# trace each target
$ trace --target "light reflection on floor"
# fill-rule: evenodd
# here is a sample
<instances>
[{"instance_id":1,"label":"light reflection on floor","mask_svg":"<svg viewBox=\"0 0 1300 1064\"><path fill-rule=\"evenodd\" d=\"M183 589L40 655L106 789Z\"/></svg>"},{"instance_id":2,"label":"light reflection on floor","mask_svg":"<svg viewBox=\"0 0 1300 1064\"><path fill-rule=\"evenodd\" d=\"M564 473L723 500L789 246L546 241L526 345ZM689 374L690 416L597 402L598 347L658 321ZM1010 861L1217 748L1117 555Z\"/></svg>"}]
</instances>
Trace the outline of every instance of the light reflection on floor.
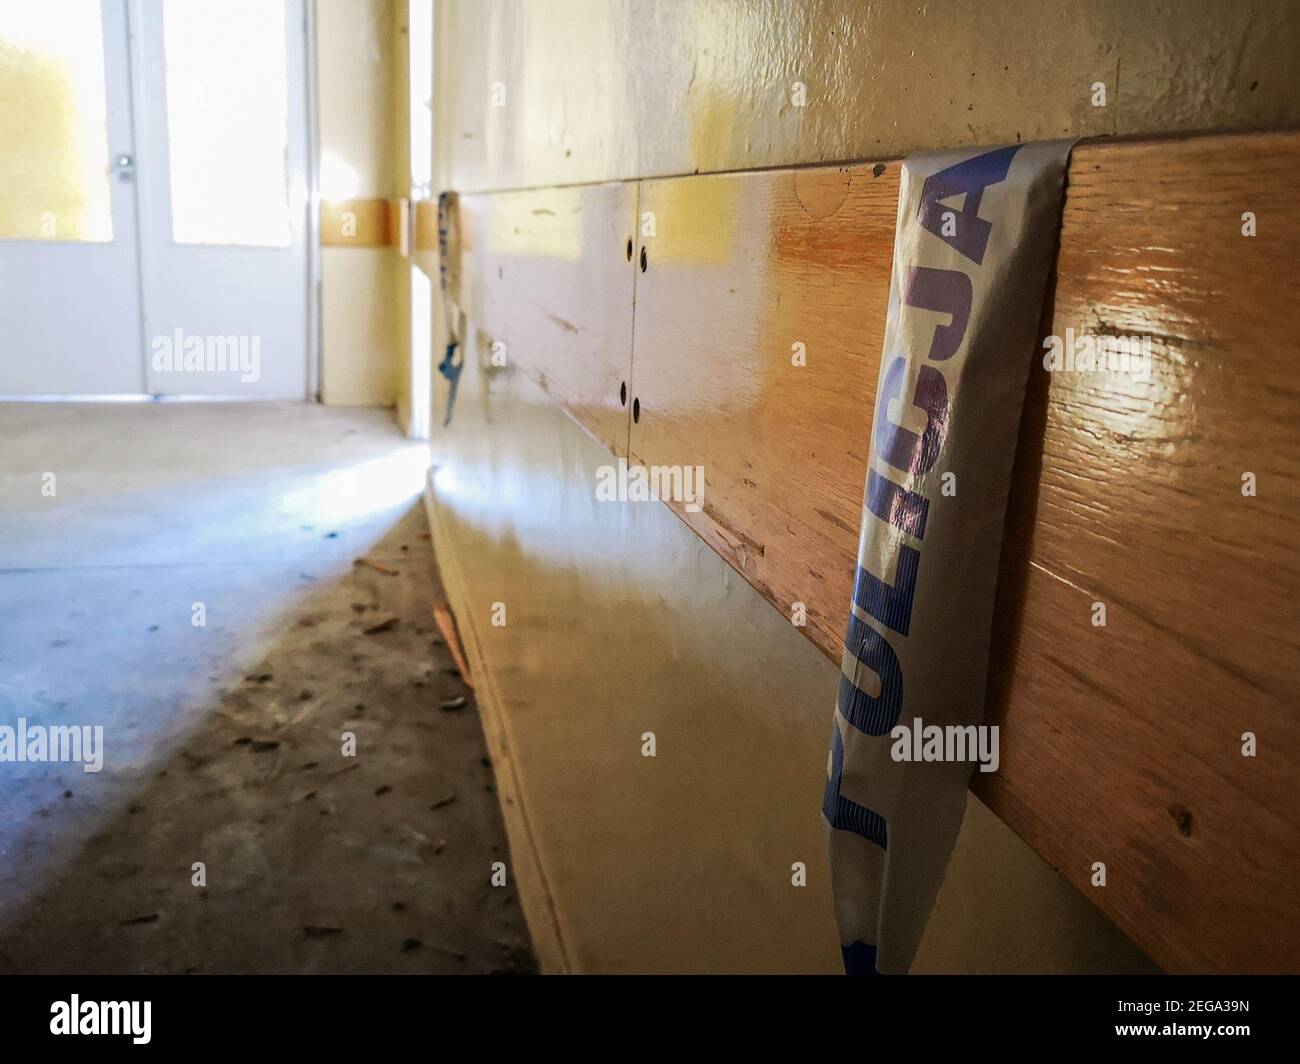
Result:
<instances>
[{"instance_id":1,"label":"light reflection on floor","mask_svg":"<svg viewBox=\"0 0 1300 1064\"><path fill-rule=\"evenodd\" d=\"M68 764L0 763L0 918L23 902L184 738L216 686L259 657L260 647L312 589L343 574L411 507L423 484L428 448L402 438L389 411L331 409L309 404L0 405L0 705L0 724L103 724L107 763L99 774ZM54 472L55 496L42 495L43 474ZM195 603L204 604L206 627L193 625Z\"/></svg>"}]
</instances>

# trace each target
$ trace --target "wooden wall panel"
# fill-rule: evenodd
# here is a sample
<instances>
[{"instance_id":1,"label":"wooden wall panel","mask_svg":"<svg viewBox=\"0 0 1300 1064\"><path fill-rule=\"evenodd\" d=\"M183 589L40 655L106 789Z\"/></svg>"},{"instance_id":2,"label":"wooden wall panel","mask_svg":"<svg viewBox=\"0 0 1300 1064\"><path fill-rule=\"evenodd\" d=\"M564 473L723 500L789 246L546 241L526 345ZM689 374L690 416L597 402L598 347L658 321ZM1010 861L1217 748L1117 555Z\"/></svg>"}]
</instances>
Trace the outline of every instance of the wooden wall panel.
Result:
<instances>
[{"instance_id":1,"label":"wooden wall panel","mask_svg":"<svg viewBox=\"0 0 1300 1064\"><path fill-rule=\"evenodd\" d=\"M900 166L892 164L776 171L642 182L639 211L654 214L656 236L646 240L646 273L638 275L636 340L632 394L640 417L631 434L631 458L647 465L704 466L706 491L698 513L676 507L688 523L788 617L795 602L806 604L808 633L827 652L841 645L851 593L868 444L888 293ZM794 364L801 344L805 365Z\"/></svg>"},{"instance_id":2,"label":"wooden wall panel","mask_svg":"<svg viewBox=\"0 0 1300 1064\"><path fill-rule=\"evenodd\" d=\"M623 387L630 380L634 271L628 248L634 233L636 185L608 184L580 187L455 197L451 208L454 237L460 249L448 279L453 298L484 332L505 345L505 357L538 383L602 443L620 455L626 453L630 403Z\"/></svg>"},{"instance_id":3,"label":"wooden wall panel","mask_svg":"<svg viewBox=\"0 0 1300 1064\"><path fill-rule=\"evenodd\" d=\"M1300 298L1300 214L1290 202L1300 155L1300 135L1281 134L1080 146L1070 170L1050 331L1153 336L1151 380L1034 371L1024 420L995 631L992 720L1003 727L1002 769L977 781L987 803L1169 969L1300 968L1300 932L1291 918L1300 903L1300 643L1300 572L1296 552L1300 434L1294 338L1280 311ZM898 164L643 181L639 209L655 211L657 227L638 286L633 391L641 413L629 436L633 461L705 466L705 506L697 513L673 509L779 609L807 603L807 636L838 662L852 581L870 425L886 310ZM1257 759L1241 756L1246 730L1268 747ZM1107 863L1108 886L1090 886L1092 862ZM1243 237L1241 214L1257 213L1260 235ZM1093 601L1107 603L1107 627L1091 625ZM1258 475L1259 496L1242 497L1245 471ZM807 366L791 365L793 343L806 344Z\"/></svg>"},{"instance_id":4,"label":"wooden wall panel","mask_svg":"<svg viewBox=\"0 0 1300 1064\"><path fill-rule=\"evenodd\" d=\"M1300 297L1300 214L1292 203L1300 134L1278 133L1079 145L1071 163L1057 267L1042 332L1152 336L1151 378L1045 373L1035 349L1008 521L995 621L990 720L1003 726L1002 769L975 782L983 800L1169 970L1300 969L1300 802L1300 574L1295 541L1300 508L1296 348L1285 313ZM805 602L808 638L838 663L851 584L888 289L899 167L895 163L701 176L570 189L463 197L454 218L464 249L450 269L464 308L605 445L644 464L705 466L706 491L698 514L674 504L677 513L783 613ZM618 403L618 338L631 330L631 278L636 277L631 396L640 412L634 424ZM652 220L655 235L637 239L629 270L623 244L636 217ZM1260 756L1242 758L1242 733L1256 734ZM1107 864L1107 886L1090 885L1095 861ZM1255 212L1257 236L1242 236L1242 212ZM1107 604L1107 626L1091 625L1095 601ZM1241 495L1244 472L1256 474L1258 495ZM807 364L791 364L798 344Z\"/></svg>"},{"instance_id":5,"label":"wooden wall panel","mask_svg":"<svg viewBox=\"0 0 1300 1064\"><path fill-rule=\"evenodd\" d=\"M320 241L323 246L348 247L396 247L404 251L405 220L409 204L407 200L398 198L373 198L338 201L322 201L320 205Z\"/></svg>"},{"instance_id":6,"label":"wooden wall panel","mask_svg":"<svg viewBox=\"0 0 1300 1064\"><path fill-rule=\"evenodd\" d=\"M1035 373L1022 434L1002 572L995 644L992 711L1007 738L1002 772L980 779L977 790L1011 826L1117 920L1152 956L1170 969L1300 970L1300 806L1295 797L1300 778L1300 469L1300 397L1296 340L1282 310L1300 303L1300 212L1293 201L1300 135L1277 134L1081 146L1071 167L1049 331L1152 336L1152 373L1146 384L1121 376ZM1091 860L1107 862L1108 886L1088 885ZM1108 606L1104 630L1087 623L1095 600ZM1258 736L1259 757L1242 757L1244 732ZM1257 215L1258 236L1241 234L1246 210ZM1246 471L1258 477L1257 497L1241 494Z\"/></svg>"}]
</instances>

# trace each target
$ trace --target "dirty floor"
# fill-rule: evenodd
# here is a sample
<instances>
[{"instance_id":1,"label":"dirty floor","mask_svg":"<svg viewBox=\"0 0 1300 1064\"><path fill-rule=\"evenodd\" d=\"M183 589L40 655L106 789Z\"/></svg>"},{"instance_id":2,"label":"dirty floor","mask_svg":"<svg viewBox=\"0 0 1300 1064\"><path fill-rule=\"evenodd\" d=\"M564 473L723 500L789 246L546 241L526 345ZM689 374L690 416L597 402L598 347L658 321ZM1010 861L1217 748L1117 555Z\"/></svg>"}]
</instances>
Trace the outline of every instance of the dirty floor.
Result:
<instances>
[{"instance_id":1,"label":"dirty floor","mask_svg":"<svg viewBox=\"0 0 1300 1064\"><path fill-rule=\"evenodd\" d=\"M492 865L510 860L475 703L432 619L431 605L442 599L419 495L427 451L401 437L387 411L329 409L307 404L176 404L0 406L0 725L103 725L103 769L86 773L80 764L0 762L0 971L25 973L528 972L535 966L514 888L491 886Z\"/></svg>"}]
</instances>

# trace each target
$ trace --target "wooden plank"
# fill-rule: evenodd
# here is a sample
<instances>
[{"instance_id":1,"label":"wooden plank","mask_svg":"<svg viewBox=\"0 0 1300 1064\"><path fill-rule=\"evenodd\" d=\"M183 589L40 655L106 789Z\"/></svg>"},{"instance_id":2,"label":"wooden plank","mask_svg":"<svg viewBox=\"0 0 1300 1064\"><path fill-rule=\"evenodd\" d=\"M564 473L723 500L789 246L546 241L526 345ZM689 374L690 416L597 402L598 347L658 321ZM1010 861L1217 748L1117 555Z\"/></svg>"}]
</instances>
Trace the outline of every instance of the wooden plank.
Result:
<instances>
[{"instance_id":1,"label":"wooden plank","mask_svg":"<svg viewBox=\"0 0 1300 1064\"><path fill-rule=\"evenodd\" d=\"M413 217L413 244L411 256L412 263L426 275L435 287L435 297L440 290L439 268L441 261L438 227L438 202L435 198L413 201L411 209Z\"/></svg>"},{"instance_id":2,"label":"wooden plank","mask_svg":"<svg viewBox=\"0 0 1300 1064\"><path fill-rule=\"evenodd\" d=\"M453 623L462 637L470 665L462 666L462 675L468 677L471 671L479 679L473 690L500 797L500 807L510 846L509 860L539 967L546 974L567 974L572 970L556 912L553 892L527 813L527 795L520 782L518 757L509 740L504 700L491 670L486 665L480 633L473 620L472 598L463 581L464 568L457 556L457 540L449 528L437 498L432 470L424 486L423 499L439 574L450 601Z\"/></svg>"},{"instance_id":3,"label":"wooden plank","mask_svg":"<svg viewBox=\"0 0 1300 1064\"><path fill-rule=\"evenodd\" d=\"M656 235L646 241L647 271L638 277L636 338L632 394L640 417L631 434L631 458L648 465L705 466L706 493L698 514L675 507L698 533L789 617L796 602L806 604L808 636L829 652L841 644L851 590L876 379L888 293L899 171L893 164L716 175L641 183L640 210L654 216ZM807 364L794 365L800 344Z\"/></svg>"},{"instance_id":4,"label":"wooden plank","mask_svg":"<svg viewBox=\"0 0 1300 1064\"><path fill-rule=\"evenodd\" d=\"M981 778L977 790L1014 829L1086 892L1162 965L1173 970L1300 970L1300 803L1300 570L1296 550L1300 432L1294 335L1280 308L1296 306L1300 291L1300 216L1293 199L1300 135L1278 134L1080 147L1070 172L1050 329L1153 336L1152 375L1147 385L1117 376L1036 373L1021 438L995 631L994 715L1009 738L1003 772ZM1104 630L1080 622L1096 600L1108 604ZM1107 862L1108 885L1099 891L1088 884L1092 859ZM1260 756L1242 757L1242 735L1258 736ZM1244 211L1258 214L1258 236L1242 236ZM1242 475L1258 477L1258 497L1242 497Z\"/></svg>"},{"instance_id":5,"label":"wooden plank","mask_svg":"<svg viewBox=\"0 0 1300 1064\"><path fill-rule=\"evenodd\" d=\"M1113 375L1033 374L1013 493L995 636L992 720L1003 727L1002 769L978 782L989 805L1169 970L1294 970L1300 966L1300 932L1293 917L1300 899L1300 821L1293 789L1300 776L1300 680L1297 456L1300 452L1294 341L1280 309L1297 304L1300 214L1291 203L1300 135L1258 135L1079 146L1071 166L1050 330L1154 337L1152 376L1143 384ZM706 466L706 499L701 513L674 510L779 608L807 603L807 635L836 662L850 595L867 447L885 315L897 189L897 164L643 181L639 209L656 217L644 275L638 276L633 392L641 412L630 433L630 459L648 464ZM1260 757L1243 758L1240 739L1247 730L1259 736ZM1259 236L1243 237L1241 214L1258 214ZM1095 860L1108 865L1106 888L1089 884ZM1092 627L1092 602L1107 603L1108 625ZM1258 476L1259 496L1243 498L1241 476ZM805 344L807 366L790 364L795 343Z\"/></svg>"},{"instance_id":6,"label":"wooden plank","mask_svg":"<svg viewBox=\"0 0 1300 1064\"><path fill-rule=\"evenodd\" d=\"M400 199L369 198L340 201L322 201L320 207L320 239L322 246L355 247L403 247L408 200Z\"/></svg>"},{"instance_id":7,"label":"wooden plank","mask_svg":"<svg viewBox=\"0 0 1300 1064\"><path fill-rule=\"evenodd\" d=\"M634 232L636 186L631 184L607 184L569 188L457 197L452 207L458 267L449 274L449 287L456 302L493 341L504 345L504 359L537 382L603 444L620 455L626 453L630 403L625 395L631 367L634 270L628 248Z\"/></svg>"},{"instance_id":8,"label":"wooden plank","mask_svg":"<svg viewBox=\"0 0 1300 1064\"><path fill-rule=\"evenodd\" d=\"M416 251L438 251L438 204L436 199L424 199L413 204L415 223L414 247Z\"/></svg>"}]
</instances>

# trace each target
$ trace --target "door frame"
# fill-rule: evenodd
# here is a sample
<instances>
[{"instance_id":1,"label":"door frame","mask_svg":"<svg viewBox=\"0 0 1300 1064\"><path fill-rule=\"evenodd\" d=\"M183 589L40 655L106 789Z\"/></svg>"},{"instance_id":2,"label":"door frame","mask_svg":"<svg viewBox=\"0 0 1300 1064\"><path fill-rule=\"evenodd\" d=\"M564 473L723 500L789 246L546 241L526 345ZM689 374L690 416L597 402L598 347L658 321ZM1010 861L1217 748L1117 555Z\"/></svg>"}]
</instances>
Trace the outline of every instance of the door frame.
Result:
<instances>
[{"instance_id":1,"label":"door frame","mask_svg":"<svg viewBox=\"0 0 1300 1064\"><path fill-rule=\"evenodd\" d=\"M417 214L421 207L437 209L436 137L439 131L425 99L431 104L436 96L436 48L438 7L437 0L404 0L404 19L407 30L405 102L407 154L406 194L410 200L408 245L411 250L409 258L408 348L403 368L407 386L407 418L403 428L410 439L427 439L431 436L433 380L435 352L441 344L438 317L443 301L440 269L436 249L424 253L417 247L416 230ZM428 142L429 157L417 160L415 123L430 122ZM430 83L417 86L416 72L426 72Z\"/></svg>"},{"instance_id":2,"label":"door frame","mask_svg":"<svg viewBox=\"0 0 1300 1064\"><path fill-rule=\"evenodd\" d=\"M318 97L317 0L304 0L305 111L307 126L307 169L308 184L306 229L308 278L307 329L307 400L319 403L321 399L322 353L322 310L321 301L322 279L320 225L320 152Z\"/></svg>"}]
</instances>

